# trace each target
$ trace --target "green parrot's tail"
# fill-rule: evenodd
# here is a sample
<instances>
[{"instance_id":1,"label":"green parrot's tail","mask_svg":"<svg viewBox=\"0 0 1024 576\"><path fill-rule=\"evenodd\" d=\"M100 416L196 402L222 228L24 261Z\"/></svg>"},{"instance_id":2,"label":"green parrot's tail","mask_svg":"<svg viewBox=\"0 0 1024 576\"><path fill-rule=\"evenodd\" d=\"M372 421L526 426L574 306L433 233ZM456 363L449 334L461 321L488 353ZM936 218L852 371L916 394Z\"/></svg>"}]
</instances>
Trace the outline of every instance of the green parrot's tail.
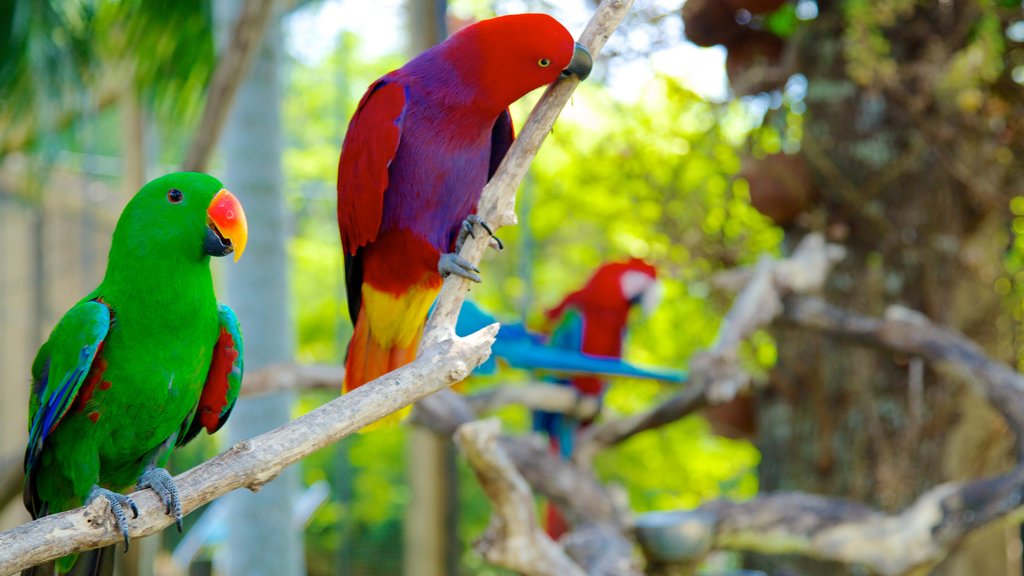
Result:
<instances>
[{"instance_id":1,"label":"green parrot's tail","mask_svg":"<svg viewBox=\"0 0 1024 576\"><path fill-rule=\"evenodd\" d=\"M54 562L43 564L23 571L21 576L110 576L114 573L115 555L115 544L102 548L63 557Z\"/></svg>"}]
</instances>

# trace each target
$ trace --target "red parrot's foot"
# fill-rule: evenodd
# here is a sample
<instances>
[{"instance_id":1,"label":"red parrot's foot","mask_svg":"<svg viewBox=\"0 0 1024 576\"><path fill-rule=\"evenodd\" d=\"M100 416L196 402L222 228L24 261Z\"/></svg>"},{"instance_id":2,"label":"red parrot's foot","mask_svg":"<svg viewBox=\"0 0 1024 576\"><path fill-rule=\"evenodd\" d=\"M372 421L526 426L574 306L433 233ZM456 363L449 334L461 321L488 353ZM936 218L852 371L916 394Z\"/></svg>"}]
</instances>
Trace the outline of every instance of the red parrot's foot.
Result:
<instances>
[{"instance_id":1,"label":"red parrot's foot","mask_svg":"<svg viewBox=\"0 0 1024 576\"><path fill-rule=\"evenodd\" d=\"M115 516L117 527L124 537L125 551L127 553L129 545L128 526L127 516L124 509L126 507L130 508L133 513L133 518L137 518L139 514L137 506L129 496L105 489L94 485L85 501L85 505L88 505L96 499L102 497L108 501L112 514Z\"/></svg>"},{"instance_id":2,"label":"red parrot's foot","mask_svg":"<svg viewBox=\"0 0 1024 576\"><path fill-rule=\"evenodd\" d=\"M171 475L166 469L155 467L149 469L139 477L137 485L138 490L150 488L157 492L166 507L166 514L171 515L173 511L178 532L182 533L182 513L179 493Z\"/></svg>"},{"instance_id":3,"label":"red parrot's foot","mask_svg":"<svg viewBox=\"0 0 1024 576\"><path fill-rule=\"evenodd\" d=\"M445 253L440 256L438 263L438 270L442 277L446 277L451 274L457 275L478 283L480 283L479 269L470 262L460 256L456 253Z\"/></svg>"},{"instance_id":4,"label":"red parrot's foot","mask_svg":"<svg viewBox=\"0 0 1024 576\"><path fill-rule=\"evenodd\" d=\"M479 225L490 235L491 239L490 246L498 251L503 250L503 243L494 235L492 230L485 220L481 217L475 214L470 214L462 223L460 231L456 239L455 250L456 253L460 252L462 245L468 237L476 238L473 230L475 225Z\"/></svg>"}]
</instances>

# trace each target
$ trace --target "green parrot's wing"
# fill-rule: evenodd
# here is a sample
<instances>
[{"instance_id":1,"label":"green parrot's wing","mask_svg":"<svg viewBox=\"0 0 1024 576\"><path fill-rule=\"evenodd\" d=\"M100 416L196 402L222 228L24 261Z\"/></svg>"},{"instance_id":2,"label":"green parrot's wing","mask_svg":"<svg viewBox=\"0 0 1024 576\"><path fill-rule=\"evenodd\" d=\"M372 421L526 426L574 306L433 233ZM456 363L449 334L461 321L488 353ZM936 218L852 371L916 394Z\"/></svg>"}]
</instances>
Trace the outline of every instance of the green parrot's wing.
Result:
<instances>
[{"instance_id":1,"label":"green parrot's wing","mask_svg":"<svg viewBox=\"0 0 1024 576\"><path fill-rule=\"evenodd\" d=\"M235 314L228 306L220 305L219 310L220 331L202 394L195 411L182 425L184 433L179 435L177 442L178 447L188 443L204 428L211 434L215 432L225 423L233 408L240 392L244 367L244 351L241 327Z\"/></svg>"},{"instance_id":2,"label":"green parrot's wing","mask_svg":"<svg viewBox=\"0 0 1024 576\"><path fill-rule=\"evenodd\" d=\"M83 403L91 393L91 387L98 381L103 369L102 359L94 369L94 362L99 354L112 322L111 309L100 301L91 300L80 303L69 310L55 327L48 340L40 349L32 365L33 381L29 417L29 438L25 458L25 471L31 473L46 439L55 429L76 400ZM91 382L82 390L87 379ZM88 378L91 370L93 378Z\"/></svg>"}]
</instances>

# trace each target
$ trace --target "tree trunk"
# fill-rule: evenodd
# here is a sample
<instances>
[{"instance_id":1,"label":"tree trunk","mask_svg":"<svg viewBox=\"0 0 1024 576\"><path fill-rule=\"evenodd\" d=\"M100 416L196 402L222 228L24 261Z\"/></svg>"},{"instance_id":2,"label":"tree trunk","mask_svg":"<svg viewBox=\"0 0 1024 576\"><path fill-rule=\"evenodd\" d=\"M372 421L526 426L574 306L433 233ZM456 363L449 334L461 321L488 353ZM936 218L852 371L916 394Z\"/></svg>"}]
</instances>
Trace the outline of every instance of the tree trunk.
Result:
<instances>
[{"instance_id":1,"label":"tree trunk","mask_svg":"<svg viewBox=\"0 0 1024 576\"><path fill-rule=\"evenodd\" d=\"M251 232L248 247L241 261L227 263L229 302L238 315L244 331L247 372L269 364L292 361L294 336L289 310L288 273L286 248L287 220L283 196L280 68L282 59L280 14L275 12L249 71L237 94L224 134L225 173L222 182L242 200ZM299 487L298 467L290 468L258 493L235 492L230 498L227 574L236 576L305 574L301 529L292 525L292 514ZM229 439L232 444L290 421L292 393L280 393L239 400L228 423ZM217 3L218 26L227 38L242 3L238 0L222 0Z\"/></svg>"},{"instance_id":2,"label":"tree trunk","mask_svg":"<svg viewBox=\"0 0 1024 576\"><path fill-rule=\"evenodd\" d=\"M809 228L824 229L830 240L846 245L849 255L831 276L825 297L834 304L878 316L896 303L919 311L932 320L958 329L1003 359L1012 360L999 345L998 320L1004 308L992 286L1003 271L1001 258L1006 245L1007 197L985 206L973 186L949 166L962 146L983 148L990 135L984 130L961 130L962 119L937 99L932 86L906 72L935 55L921 47L932 41L956 42L956 32L977 16L966 2L951 2L947 13L931 5L921 6L884 32L900 70L895 86L866 86L852 81L844 54L851 11L841 2L818 0L819 16L794 38L801 70L808 82L802 151L823 200L804 221L805 229L789 229L786 243L793 243ZM1009 468L1011 438L1001 418L958 379L936 373L918 359L887 355L783 329L776 332L780 359L759 405L762 490L800 490L848 497L890 510L899 509L927 488L947 480L976 478ZM999 528L972 542L937 570L942 574L1020 574L1020 567L1007 564L1007 545L1019 535ZM758 558L751 563L774 574L847 574L841 568L803 560ZM982 173L993 167L978 161L972 171ZM942 48L952 53L964 46L948 44Z\"/></svg>"}]
</instances>

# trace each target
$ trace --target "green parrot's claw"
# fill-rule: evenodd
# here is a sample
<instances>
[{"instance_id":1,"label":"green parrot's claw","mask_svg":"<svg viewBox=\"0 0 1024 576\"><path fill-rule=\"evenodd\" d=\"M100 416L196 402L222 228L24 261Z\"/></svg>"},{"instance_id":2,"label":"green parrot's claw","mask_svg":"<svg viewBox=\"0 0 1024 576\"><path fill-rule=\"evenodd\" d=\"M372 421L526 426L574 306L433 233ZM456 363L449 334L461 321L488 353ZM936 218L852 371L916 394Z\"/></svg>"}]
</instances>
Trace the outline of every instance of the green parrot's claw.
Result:
<instances>
[{"instance_id":1,"label":"green parrot's claw","mask_svg":"<svg viewBox=\"0 0 1024 576\"><path fill-rule=\"evenodd\" d=\"M173 478L167 470L159 467L154 467L147 470L138 480L137 489L151 488L159 495L166 508L166 514L171 515L173 510L177 530L180 534L183 530L182 521L182 513L179 493Z\"/></svg>"},{"instance_id":2,"label":"green parrot's claw","mask_svg":"<svg viewBox=\"0 0 1024 576\"><path fill-rule=\"evenodd\" d=\"M112 513L115 517L117 527L124 537L125 553L127 553L129 547L128 524L127 516L124 509L125 505L133 511L133 518L138 518L139 512L136 504L129 496L105 489L95 485L91 490L85 502L86 506L90 504L96 499L101 497L107 500Z\"/></svg>"},{"instance_id":3,"label":"green parrot's claw","mask_svg":"<svg viewBox=\"0 0 1024 576\"><path fill-rule=\"evenodd\" d=\"M460 252L462 246L468 237L476 238L473 231L475 225L481 226L491 237L492 242L491 246L499 251L504 249L503 243L493 233L493 231L484 219L475 214L470 214L463 221L458 235L456 239L455 249L455 253Z\"/></svg>"},{"instance_id":4,"label":"green parrot's claw","mask_svg":"<svg viewBox=\"0 0 1024 576\"><path fill-rule=\"evenodd\" d=\"M442 277L446 277L452 274L460 276L475 282L480 283L479 269L470 262L460 256L456 253L445 253L440 256L438 263L438 270Z\"/></svg>"}]
</instances>

